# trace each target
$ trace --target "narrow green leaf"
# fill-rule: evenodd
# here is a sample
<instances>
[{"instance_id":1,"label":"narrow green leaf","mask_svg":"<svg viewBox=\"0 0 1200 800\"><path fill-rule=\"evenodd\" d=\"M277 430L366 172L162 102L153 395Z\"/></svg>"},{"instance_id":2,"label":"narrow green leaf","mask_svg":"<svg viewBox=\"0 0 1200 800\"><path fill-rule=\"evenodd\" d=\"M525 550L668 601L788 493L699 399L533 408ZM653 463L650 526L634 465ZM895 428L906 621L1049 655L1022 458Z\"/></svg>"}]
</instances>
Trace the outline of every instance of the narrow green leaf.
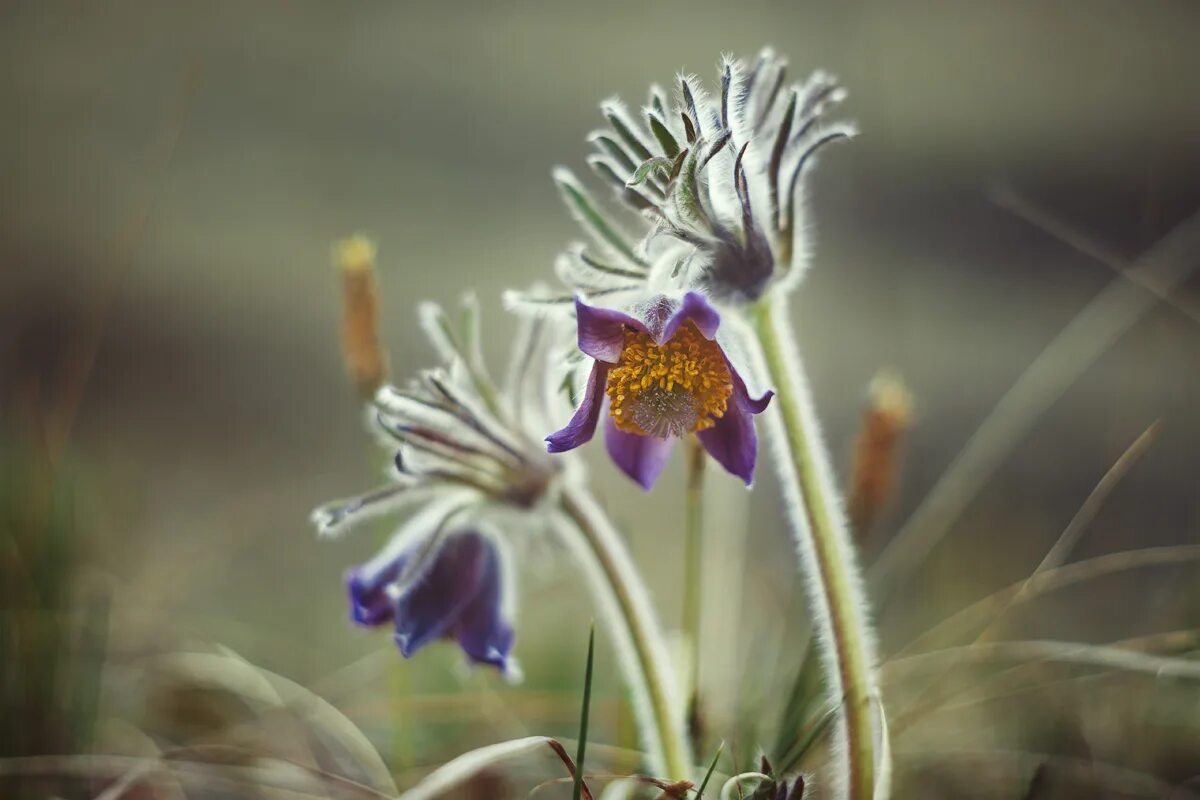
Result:
<instances>
[{"instance_id":1,"label":"narrow green leaf","mask_svg":"<svg viewBox=\"0 0 1200 800\"><path fill-rule=\"evenodd\" d=\"M635 156L644 160L649 158L653 155L641 140L626 123L622 116L615 108L609 107L604 110L605 115L614 131L627 145Z\"/></svg>"},{"instance_id":2,"label":"narrow green leaf","mask_svg":"<svg viewBox=\"0 0 1200 800\"><path fill-rule=\"evenodd\" d=\"M607 263L598 259L585 250L580 250L577 254L580 260L592 268L599 271L621 277L637 280L644 280L646 277L646 272L642 270L635 270L625 269Z\"/></svg>"},{"instance_id":3,"label":"narrow green leaf","mask_svg":"<svg viewBox=\"0 0 1200 800\"><path fill-rule=\"evenodd\" d=\"M673 160L662 157L655 157L649 159L644 162L636 169L631 177L626 183L627 186L635 186L647 180L656 169L660 170L665 173L669 172L673 166Z\"/></svg>"},{"instance_id":4,"label":"narrow green leaf","mask_svg":"<svg viewBox=\"0 0 1200 800\"><path fill-rule=\"evenodd\" d=\"M578 747L575 762L575 775L573 791L573 800L581 800L583 788L583 781L584 761L588 731L594 660L594 624L590 628L586 666L583 698L580 719L580 729L578 739Z\"/></svg>"},{"instance_id":5,"label":"narrow green leaf","mask_svg":"<svg viewBox=\"0 0 1200 800\"><path fill-rule=\"evenodd\" d=\"M661 118L666 119L667 113L666 109L667 105L665 96L661 88L656 85L652 85L650 91L650 105Z\"/></svg>"},{"instance_id":6,"label":"narrow green leaf","mask_svg":"<svg viewBox=\"0 0 1200 800\"><path fill-rule=\"evenodd\" d=\"M785 149L791 130L798 100L797 91L791 91L789 100L780 124L769 162L767 176L770 193L772 220L775 228L779 228L781 221L780 196L781 192L780 179L780 170Z\"/></svg>"},{"instance_id":7,"label":"narrow green leaf","mask_svg":"<svg viewBox=\"0 0 1200 800\"><path fill-rule=\"evenodd\" d=\"M704 793L721 755L725 746L723 740L718 747L710 763L710 765L695 795L695 800L702 800Z\"/></svg>"},{"instance_id":8,"label":"narrow green leaf","mask_svg":"<svg viewBox=\"0 0 1200 800\"><path fill-rule=\"evenodd\" d=\"M706 216L701 205L697 190L697 175L699 163L698 148L692 148L683 162L679 180L674 187L675 199L680 212L686 219L697 220L705 220Z\"/></svg>"},{"instance_id":9,"label":"narrow green leaf","mask_svg":"<svg viewBox=\"0 0 1200 800\"><path fill-rule=\"evenodd\" d=\"M790 690L773 754L785 771L789 768L792 757L801 746L806 720L811 719L815 711L824 705L825 685L815 647L810 643L806 648Z\"/></svg>"},{"instance_id":10,"label":"narrow green leaf","mask_svg":"<svg viewBox=\"0 0 1200 800\"><path fill-rule=\"evenodd\" d=\"M668 158L673 158L679 151L679 146L675 138L665 125L663 121L653 114L648 114L649 127L657 140L662 147L665 154Z\"/></svg>"},{"instance_id":11,"label":"narrow green leaf","mask_svg":"<svg viewBox=\"0 0 1200 800\"><path fill-rule=\"evenodd\" d=\"M632 246L599 210L593 200L566 170L555 170L554 178L563 194L564 198L580 220L596 238L636 264L644 266L644 262L636 254Z\"/></svg>"},{"instance_id":12,"label":"narrow green leaf","mask_svg":"<svg viewBox=\"0 0 1200 800\"><path fill-rule=\"evenodd\" d=\"M811 719L781 763L780 772L790 772L796 768L808 752L820 739L837 715L837 707L827 707L815 719Z\"/></svg>"},{"instance_id":13,"label":"narrow green leaf","mask_svg":"<svg viewBox=\"0 0 1200 800\"><path fill-rule=\"evenodd\" d=\"M619 165L631 172L635 169L636 163L623 146L610 136L604 133L596 133L589 139L602 150L614 158Z\"/></svg>"},{"instance_id":14,"label":"narrow green leaf","mask_svg":"<svg viewBox=\"0 0 1200 800\"><path fill-rule=\"evenodd\" d=\"M626 187L626 180L617 173L610 161L602 156L594 155L587 159L587 163L599 177L612 184L619 191Z\"/></svg>"}]
</instances>

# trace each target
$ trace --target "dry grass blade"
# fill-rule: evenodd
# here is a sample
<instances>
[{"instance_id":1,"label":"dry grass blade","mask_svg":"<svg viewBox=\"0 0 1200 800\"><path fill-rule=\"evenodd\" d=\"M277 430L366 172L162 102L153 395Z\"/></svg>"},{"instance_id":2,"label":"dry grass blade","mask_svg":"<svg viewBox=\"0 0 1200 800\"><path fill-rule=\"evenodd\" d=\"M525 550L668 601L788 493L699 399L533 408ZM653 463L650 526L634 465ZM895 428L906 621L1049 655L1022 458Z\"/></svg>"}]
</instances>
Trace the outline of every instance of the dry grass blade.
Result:
<instances>
[{"instance_id":1,"label":"dry grass blade","mask_svg":"<svg viewBox=\"0 0 1200 800\"><path fill-rule=\"evenodd\" d=\"M1016 661L1017 665L992 676L990 680L1003 679L1037 665L1047 663L1080 666L1104 670L1146 674L1156 679L1169 678L1200 681L1200 660L1156 655L1147 651L1154 646L1171 645L1171 650L1178 651L1183 637L1184 651L1192 649L1196 641L1195 631L1183 631L1108 645L1094 645L1051 640L1009 641L975 644L917 655L891 662L886 668L906 667L920 670L923 661L949 658L951 669L967 663L999 664ZM919 720L935 712L986 702L990 698L986 697L950 705L947 701L983 685L977 682L970 687L921 704L907 711L896 720L893 729L898 733L911 727ZM939 679L944 681L950 670L936 663L930 665L939 671Z\"/></svg>"},{"instance_id":2,"label":"dry grass blade","mask_svg":"<svg viewBox=\"0 0 1200 800\"><path fill-rule=\"evenodd\" d=\"M1066 325L1009 389L868 571L878 602L883 602L891 586L908 578L938 544L1009 453L1024 439L1043 412L1106 350L1154 306L1159 298L1132 281L1134 275L1170 291L1195 271L1200 250L1200 214L1192 214L1138 260L1134 268L1112 282Z\"/></svg>"},{"instance_id":3,"label":"dry grass blade","mask_svg":"<svg viewBox=\"0 0 1200 800\"><path fill-rule=\"evenodd\" d=\"M1131 280L1194 321L1200 324L1200 310L1180 303L1160 284L1150 279L1143 273L1132 269L1125 257L1080 231L1060 217L1019 194L1010 187L1004 186L993 191L991 198L997 205L1072 248Z\"/></svg>"},{"instance_id":4,"label":"dry grass blade","mask_svg":"<svg viewBox=\"0 0 1200 800\"><path fill-rule=\"evenodd\" d=\"M1031 681L1028 676L1029 669L1045 666L1045 662L1030 662L1005 670L965 689L955 696L955 702L919 709L919 715L923 717L934 713L952 713L986 704L1007 701L1039 691L1048 696L1055 696L1055 691L1131 674L1125 671L1106 671L1052 680ZM1117 642L1110 646L1132 650L1156 653L1173 653L1178 654L1195 651L1200 644L1200 632L1190 629L1169 632ZM972 695L962 699L963 694Z\"/></svg>"},{"instance_id":5,"label":"dry grass blade","mask_svg":"<svg viewBox=\"0 0 1200 800\"><path fill-rule=\"evenodd\" d=\"M997 624L1011 607L1021 601L1029 590L1030 583L1040 574L1062 563L1069 554L1112 491L1154 440L1158 422L1148 428L1124 452L1100 480L1042 560L1013 596L997 607L975 638L975 644L983 641L995 630ZM923 705L944 686L943 676L933 676L918 695L917 704ZM953 670L956 665L952 664L946 666L947 671Z\"/></svg>"},{"instance_id":6,"label":"dry grass blade","mask_svg":"<svg viewBox=\"0 0 1200 800\"><path fill-rule=\"evenodd\" d=\"M1200 660L1159 656L1123 647L1047 640L1013 640L997 642L985 642L943 649L892 660L882 667L884 672L923 668L928 662L931 666L944 659L959 660L963 663L994 663L1044 661L1074 664L1101 668L1149 673L1159 677L1200 680Z\"/></svg>"},{"instance_id":7,"label":"dry grass blade","mask_svg":"<svg viewBox=\"0 0 1200 800\"><path fill-rule=\"evenodd\" d=\"M1105 555L1047 570L1033 577L1018 581L960 610L901 649L889 661L910 656L927 649L933 642L952 640L962 632L987 624L987 619L1001 609L1011 605L1019 594L1023 603L1045 593L1121 572L1148 567L1176 565L1200 560L1200 545L1179 545L1137 549Z\"/></svg>"},{"instance_id":8,"label":"dry grass blade","mask_svg":"<svg viewBox=\"0 0 1200 800\"><path fill-rule=\"evenodd\" d=\"M1026 585L1038 575L1063 563L1085 530L1114 489L1146 451L1156 438L1159 422L1157 421L1145 430L1124 452L1104 475L1073 517L1058 539L1027 581ZM1022 595L1020 591L1014 601L1019 601Z\"/></svg>"},{"instance_id":9,"label":"dry grass blade","mask_svg":"<svg viewBox=\"0 0 1200 800\"><path fill-rule=\"evenodd\" d=\"M157 785L164 778L169 778L171 783L199 789L233 791L236 796L251 789L277 789L299 797L380 800L394 800L394 796L325 772L278 759L259 759L254 766L207 763L183 759L153 759L119 756L89 755L31 756L0 760L0 778L13 776L32 777L79 777L92 779L120 781L135 771L140 771L138 782Z\"/></svg>"},{"instance_id":10,"label":"dry grass blade","mask_svg":"<svg viewBox=\"0 0 1200 800\"><path fill-rule=\"evenodd\" d=\"M1129 768L1090 758L1080 758L1012 749L960 750L934 750L923 748L904 752L901 757L905 763L912 765L932 762L941 770L948 761L980 761L979 770L993 771L1006 769L1028 774L1030 782L1041 766L1049 765L1066 772L1076 772L1091 784L1098 785L1120 792L1125 796L1130 793L1137 797L1168 798L1172 787L1157 777Z\"/></svg>"}]
</instances>

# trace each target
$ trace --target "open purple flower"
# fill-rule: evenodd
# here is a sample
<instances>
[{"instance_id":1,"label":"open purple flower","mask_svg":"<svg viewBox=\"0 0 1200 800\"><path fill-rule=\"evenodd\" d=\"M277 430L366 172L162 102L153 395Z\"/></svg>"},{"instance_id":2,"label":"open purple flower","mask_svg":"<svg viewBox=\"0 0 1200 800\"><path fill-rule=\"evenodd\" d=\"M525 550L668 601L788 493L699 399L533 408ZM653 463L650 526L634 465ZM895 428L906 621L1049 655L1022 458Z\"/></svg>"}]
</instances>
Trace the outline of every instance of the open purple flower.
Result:
<instances>
[{"instance_id":1,"label":"open purple flower","mask_svg":"<svg viewBox=\"0 0 1200 800\"><path fill-rule=\"evenodd\" d=\"M442 638L455 639L471 661L496 667L506 673L515 633L502 612L502 588L500 558L495 545L489 538L473 530L449 535L432 554L424 554L429 542L421 541L399 552L385 553L348 573L347 582L353 622L366 626L394 625L396 645L406 659L430 642ZM409 568L418 572L409 579Z\"/></svg>"},{"instance_id":2,"label":"open purple flower","mask_svg":"<svg viewBox=\"0 0 1200 800\"><path fill-rule=\"evenodd\" d=\"M609 454L620 468L645 489L651 488L664 467L675 438L694 433L710 455L728 471L749 484L753 477L757 454L757 438L752 417L766 409L772 392L754 400L749 394L744 381L715 338L721 320L717 311L698 292L688 292L680 302L661 295L640 307L637 317L618 310L590 306L575 299L579 350L595 359L582 401L567 426L546 438L550 452L566 452L592 439L602 411L607 410L605 441Z\"/></svg>"}]
</instances>

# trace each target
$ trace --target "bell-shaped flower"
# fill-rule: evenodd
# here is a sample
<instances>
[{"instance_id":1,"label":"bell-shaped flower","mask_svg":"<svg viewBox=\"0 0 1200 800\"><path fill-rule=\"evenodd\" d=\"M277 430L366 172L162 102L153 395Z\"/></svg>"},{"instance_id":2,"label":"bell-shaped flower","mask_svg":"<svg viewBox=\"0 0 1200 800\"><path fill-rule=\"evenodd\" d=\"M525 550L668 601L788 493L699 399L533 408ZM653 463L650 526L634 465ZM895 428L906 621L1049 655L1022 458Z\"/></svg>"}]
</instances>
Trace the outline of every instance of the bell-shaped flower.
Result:
<instances>
[{"instance_id":1,"label":"bell-shaped flower","mask_svg":"<svg viewBox=\"0 0 1200 800\"><path fill-rule=\"evenodd\" d=\"M455 638L471 661L495 666L511 676L517 672L510 654L514 635L502 598L512 593L511 580L503 580L504 552L552 529L554 500L561 484L580 468L549 457L540 441L546 429L570 410L555 388L561 381L560 335L549 320L526 320L515 341L512 365L504 382L495 382L482 362L476 304L468 297L457 321L433 303L420 306L421 323L444 364L421 372L405 386L382 386L367 407L367 423L389 456L391 483L365 494L325 504L311 516L321 536L336 536L363 522L387 514L408 512L408 517L374 558L349 572L347 579L353 621L364 626L395 625L395 641L406 658L434 639Z\"/></svg>"},{"instance_id":2,"label":"bell-shaped flower","mask_svg":"<svg viewBox=\"0 0 1200 800\"><path fill-rule=\"evenodd\" d=\"M748 484L752 481L757 457L757 439L753 417L766 409L772 393L752 398L740 373L716 339L721 320L719 314L699 292L687 292L679 301L662 295L638 306L632 313L589 305L578 299L575 304L579 350L594 360L581 402L568 425L546 438L550 453L569 451L592 439L601 415L605 416L605 442L610 455L619 468L647 490L651 488L664 467L676 438L694 434L713 459Z\"/></svg>"},{"instance_id":3,"label":"bell-shaped flower","mask_svg":"<svg viewBox=\"0 0 1200 800\"><path fill-rule=\"evenodd\" d=\"M415 542L402 549L387 551L346 574L352 621L365 626L394 625L394 637L401 654L407 659L427 644L441 638L454 639L473 663L491 665L507 673L515 633L504 612L503 584L500 553L494 541L474 529L443 536L441 542Z\"/></svg>"}]
</instances>

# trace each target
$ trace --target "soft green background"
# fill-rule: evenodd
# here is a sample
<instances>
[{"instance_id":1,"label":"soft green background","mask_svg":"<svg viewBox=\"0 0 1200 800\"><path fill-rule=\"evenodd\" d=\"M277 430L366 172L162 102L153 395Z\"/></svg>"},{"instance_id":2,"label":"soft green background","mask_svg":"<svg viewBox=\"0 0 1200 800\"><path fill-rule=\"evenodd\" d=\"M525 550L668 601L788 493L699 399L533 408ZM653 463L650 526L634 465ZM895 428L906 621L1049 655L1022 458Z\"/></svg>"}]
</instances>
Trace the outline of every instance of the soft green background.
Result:
<instances>
[{"instance_id":1,"label":"soft green background","mask_svg":"<svg viewBox=\"0 0 1200 800\"><path fill-rule=\"evenodd\" d=\"M1123 257L1133 258L1200 206L1200 5L1192 2L872 2L814 3L4 3L0 18L0 399L11 410L36 387L47 405L61 399L82 349L102 336L71 447L88 476L81 501L97 573L115 581L125 657L189 641L222 642L261 665L308 684L388 643L347 624L340 573L372 547L372 541L316 542L305 520L311 506L376 481L337 349L337 278L327 262L331 240L361 229L379 241L386 335L398 377L429 361L411 310L424 297L446 302L473 288L486 304L489 355L499 359L514 325L499 307L499 292L546 277L557 250L576 234L548 178L554 163L583 170L584 135L600 123L596 102L615 93L638 105L650 81L668 84L681 68L712 82L721 51L750 56L767 43L789 57L797 76L818 67L834 71L852 92L844 112L864 135L827 153L809 188L817 258L794 310L828 439L843 472L866 385L880 366L898 370L917 396L918 424L909 438L901 491L878 534L882 540L909 513L997 399L1056 332L1113 276L1112 271L995 206L993 192L1004 185L1065 217ZM1029 571L1105 469L1149 423L1163 419L1162 437L1089 532L1080 553L1200 539L1200 331L1183 312L1161 307L1119 342L1041 421L894 607L879 609L884 644L894 646L943 613ZM790 549L769 472L758 483L753 510L732 479L712 473L716 544L710 555L713 683L724 691L746 677L734 665L777 652L791 585ZM575 686L589 612L574 580L530 548L517 644L533 690ZM627 529L669 621L678 613L679 462L654 497L644 498L596 456L594 480ZM1165 630L1196 614L1154 583L1127 594L1039 620L1056 634L1117 639L1158 614ZM456 655L440 647L416 673L386 657L347 708L376 705L390 674L445 687ZM533 714L534 725L571 729L573 698ZM1200 284L1194 279L1175 299L1196 314ZM751 543L745 566L727 556L743 536Z\"/></svg>"}]
</instances>

